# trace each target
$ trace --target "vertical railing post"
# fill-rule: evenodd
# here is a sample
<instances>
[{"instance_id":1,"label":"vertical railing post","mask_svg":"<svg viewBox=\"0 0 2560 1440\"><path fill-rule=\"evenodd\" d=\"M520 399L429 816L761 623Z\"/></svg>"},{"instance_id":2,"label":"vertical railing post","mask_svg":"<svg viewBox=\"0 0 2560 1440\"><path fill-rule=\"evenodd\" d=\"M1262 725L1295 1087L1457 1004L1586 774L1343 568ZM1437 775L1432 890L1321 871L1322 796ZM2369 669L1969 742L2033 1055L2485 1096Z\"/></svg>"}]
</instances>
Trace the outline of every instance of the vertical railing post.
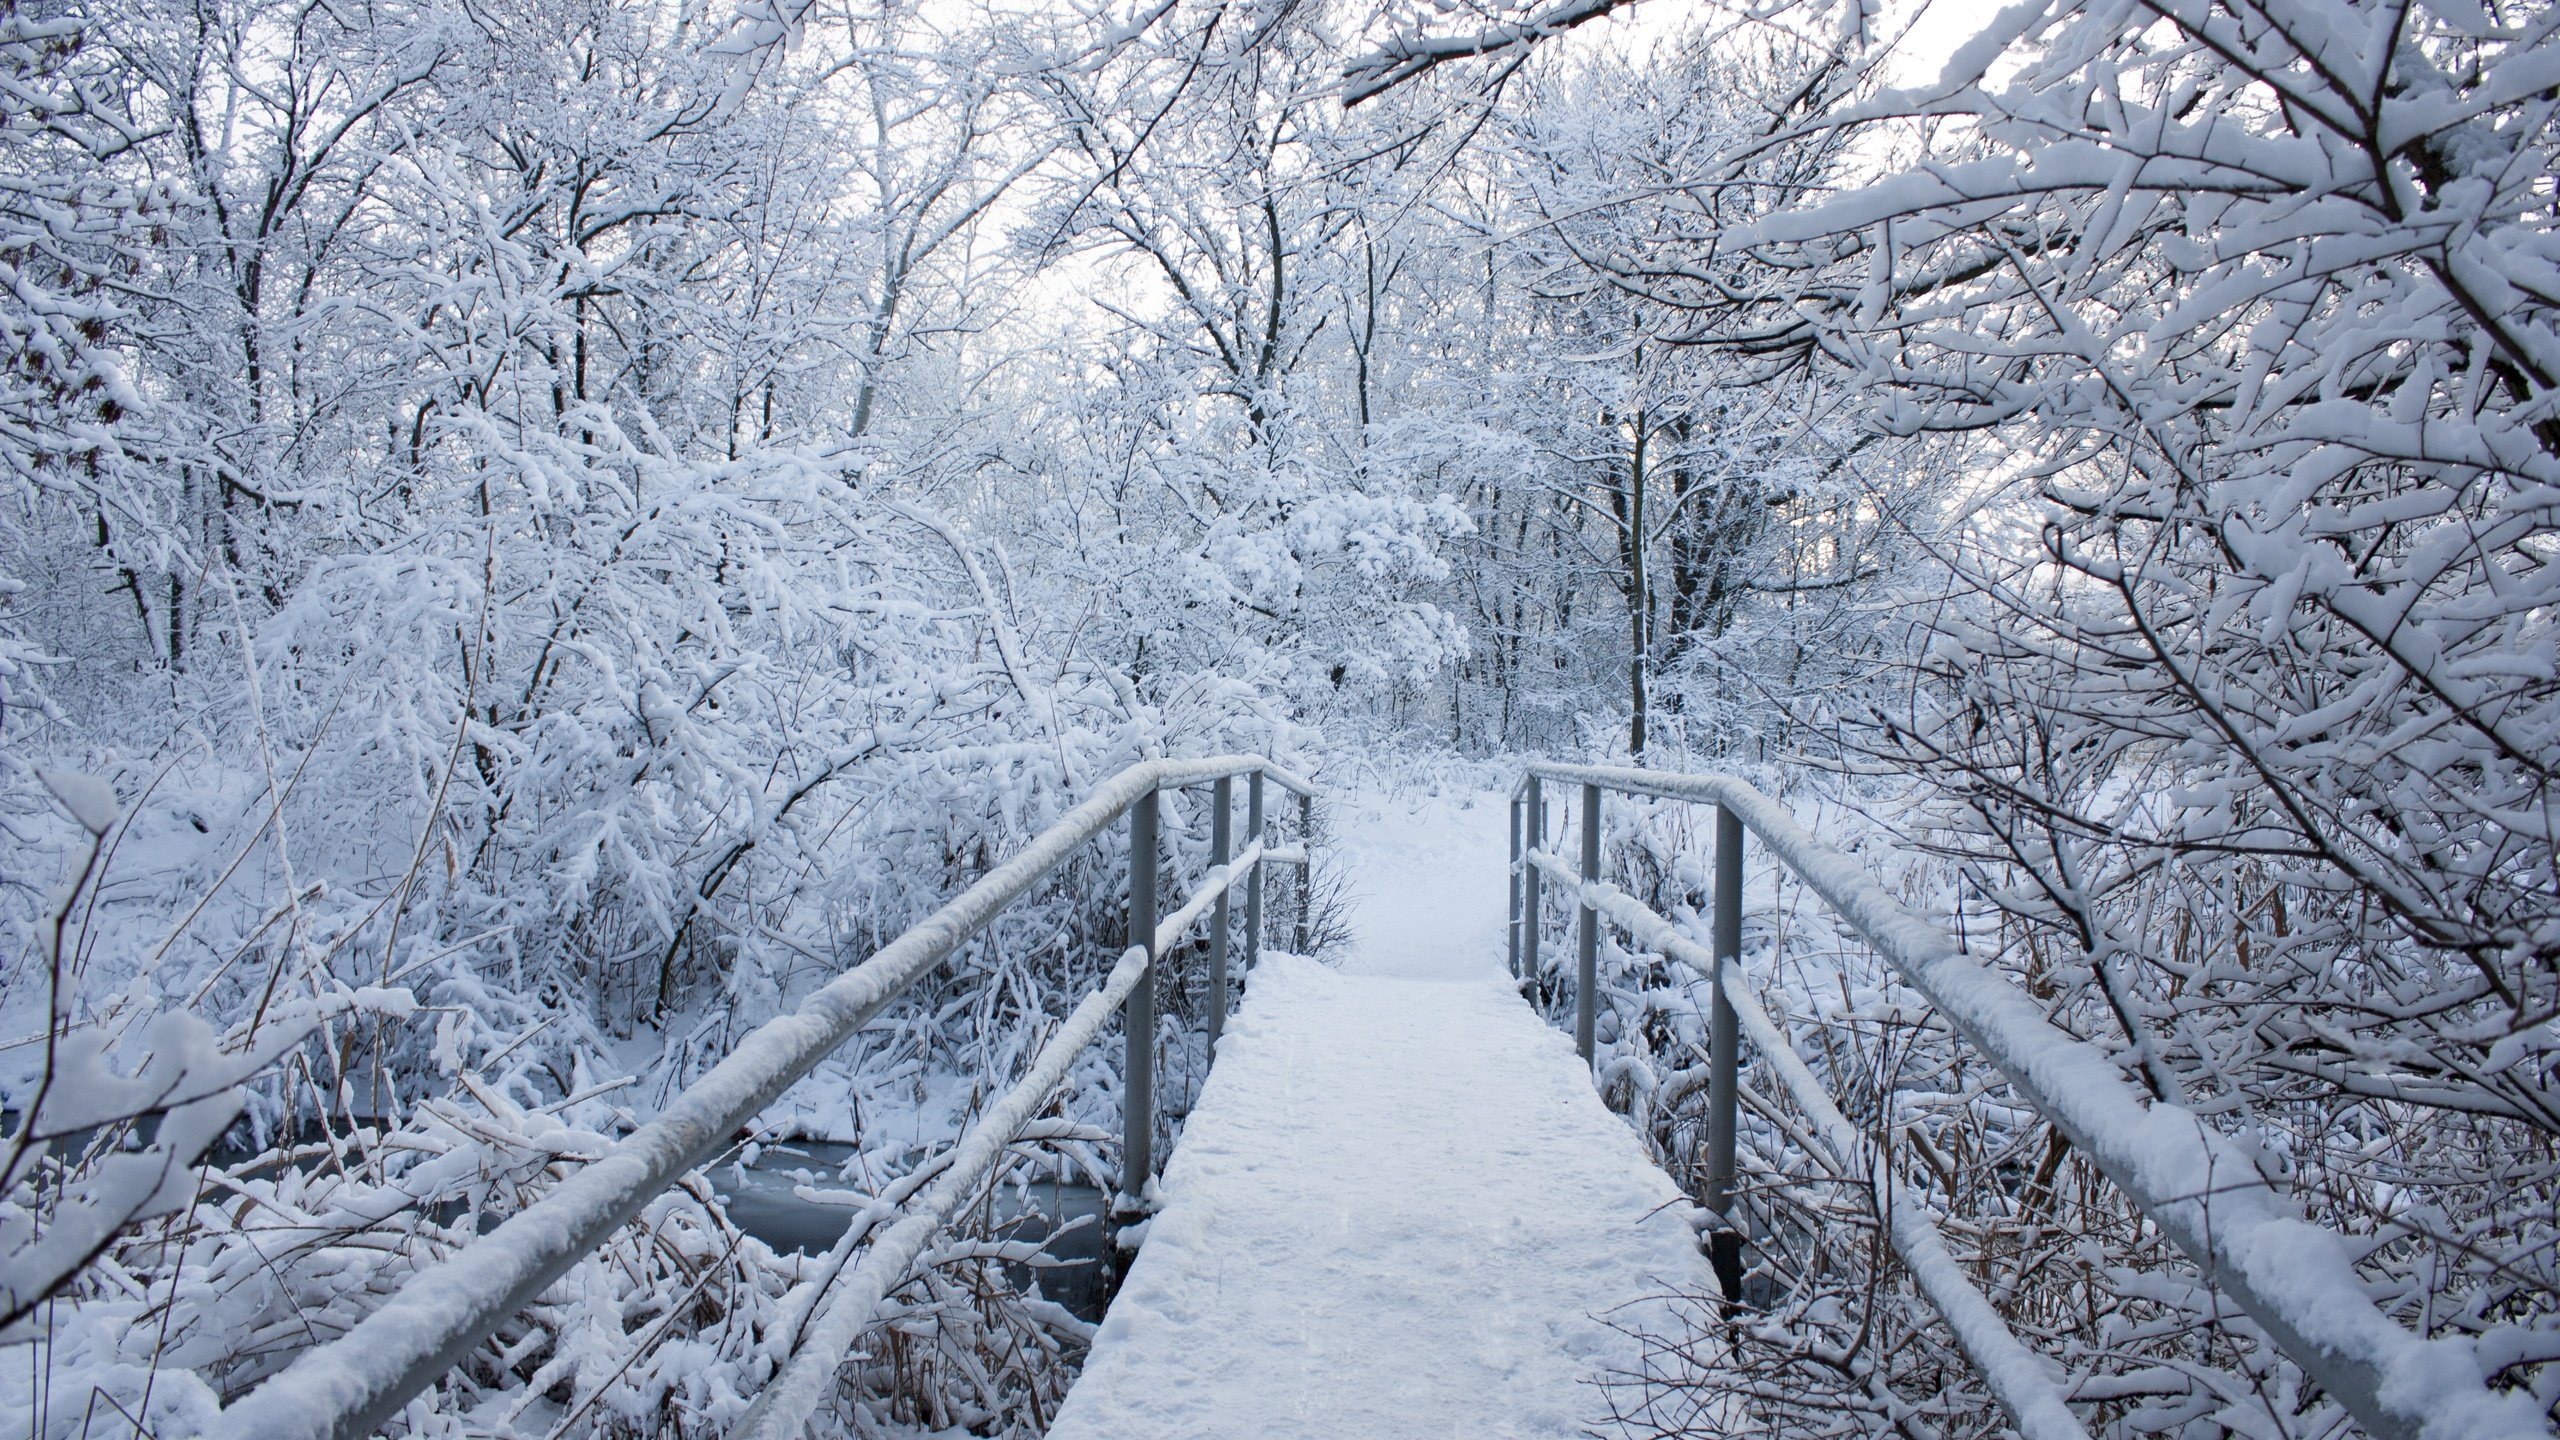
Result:
<instances>
[{"instance_id":1,"label":"vertical railing post","mask_svg":"<svg viewBox=\"0 0 2560 1440\"><path fill-rule=\"evenodd\" d=\"M1732 1204L1736 1175L1736 1132L1738 1093L1738 1022L1726 990L1729 978L1739 981L1744 828L1733 810L1717 806L1711 948L1716 965L1710 1022L1710 1066L1706 1207L1725 1222L1710 1238L1710 1261L1729 1303L1740 1299L1742 1275L1740 1223Z\"/></svg>"},{"instance_id":2,"label":"vertical railing post","mask_svg":"<svg viewBox=\"0 0 2560 1440\"><path fill-rule=\"evenodd\" d=\"M1301 856L1299 871L1299 901L1295 923L1294 952L1301 955L1308 954L1311 942L1311 919L1313 872L1313 796L1302 794L1299 798L1299 845Z\"/></svg>"},{"instance_id":3,"label":"vertical railing post","mask_svg":"<svg viewBox=\"0 0 2560 1440\"><path fill-rule=\"evenodd\" d=\"M1210 940L1208 991L1209 1001L1206 1030L1209 1057L1214 1061L1227 1009L1230 900L1232 884L1222 889L1214 903ZM1232 859L1232 777L1221 776L1214 782L1211 867L1225 867Z\"/></svg>"},{"instance_id":4,"label":"vertical railing post","mask_svg":"<svg viewBox=\"0 0 2560 1440\"><path fill-rule=\"evenodd\" d=\"M1509 844L1510 866L1506 879L1507 922L1506 931L1509 972L1515 980L1521 976L1521 896L1523 884L1523 798L1516 791L1509 806Z\"/></svg>"},{"instance_id":5,"label":"vertical railing post","mask_svg":"<svg viewBox=\"0 0 2560 1440\"><path fill-rule=\"evenodd\" d=\"M1249 972L1257 962L1262 938L1264 867L1258 862L1246 879L1244 967ZM1258 841L1266 843L1264 812L1265 776L1258 768L1247 781L1248 805L1246 834L1248 845Z\"/></svg>"},{"instance_id":6,"label":"vertical railing post","mask_svg":"<svg viewBox=\"0 0 2560 1440\"><path fill-rule=\"evenodd\" d=\"M1596 969L1598 930L1598 910L1586 900L1580 905L1577 950L1577 993L1575 1023L1576 1050L1587 1064L1594 1060L1596 1029ZM1581 877L1586 884L1599 879L1600 863L1602 790L1595 783L1582 786Z\"/></svg>"},{"instance_id":7,"label":"vertical railing post","mask_svg":"<svg viewBox=\"0 0 2560 1440\"><path fill-rule=\"evenodd\" d=\"M1535 982L1541 976L1541 901L1542 873L1534 863L1526 860L1527 852L1543 848L1545 836L1542 781L1533 773L1527 780L1524 818L1527 831L1522 890L1523 938L1522 978Z\"/></svg>"},{"instance_id":8,"label":"vertical railing post","mask_svg":"<svg viewBox=\"0 0 2560 1440\"><path fill-rule=\"evenodd\" d=\"M1159 791L1151 789L1134 803L1129 813L1129 883L1127 945L1148 949L1150 963L1125 1002L1124 1139L1121 1186L1124 1210L1136 1210L1152 1170L1152 1149L1156 983L1153 944L1158 918Z\"/></svg>"}]
</instances>

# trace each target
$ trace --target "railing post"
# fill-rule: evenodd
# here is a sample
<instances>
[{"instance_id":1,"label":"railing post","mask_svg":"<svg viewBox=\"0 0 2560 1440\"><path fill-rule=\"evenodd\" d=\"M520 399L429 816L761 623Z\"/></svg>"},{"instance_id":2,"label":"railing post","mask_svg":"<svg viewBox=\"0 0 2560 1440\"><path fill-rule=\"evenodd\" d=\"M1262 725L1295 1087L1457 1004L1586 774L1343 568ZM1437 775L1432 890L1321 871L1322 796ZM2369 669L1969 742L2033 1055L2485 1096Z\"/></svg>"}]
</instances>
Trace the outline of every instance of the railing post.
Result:
<instances>
[{"instance_id":1,"label":"railing post","mask_svg":"<svg viewBox=\"0 0 2560 1440\"><path fill-rule=\"evenodd\" d=\"M1264 866L1258 862L1246 879L1244 964L1248 972L1258 960L1263 928L1263 902ZM1258 768L1248 778L1247 843L1266 842L1264 812L1265 776Z\"/></svg>"},{"instance_id":2,"label":"railing post","mask_svg":"<svg viewBox=\"0 0 2560 1440\"><path fill-rule=\"evenodd\" d=\"M1576 1050L1588 1065L1595 1056L1598 913L1586 899L1580 906L1577 954L1577 989L1575 1033ZM1602 791L1596 783L1582 786L1581 877L1586 884L1599 879L1600 864Z\"/></svg>"},{"instance_id":3,"label":"railing post","mask_svg":"<svg viewBox=\"0 0 2560 1440\"><path fill-rule=\"evenodd\" d=\"M1522 881L1523 935L1522 978L1535 981L1541 973L1541 895L1542 873L1535 864L1525 862L1526 852L1542 848L1545 839L1542 781L1533 773L1527 781L1525 822L1528 836Z\"/></svg>"},{"instance_id":4,"label":"railing post","mask_svg":"<svg viewBox=\"0 0 2560 1440\"><path fill-rule=\"evenodd\" d=\"M1710 1021L1710 1066L1706 1207L1724 1219L1724 1227L1710 1236L1710 1261L1728 1301L1739 1301L1742 1276L1740 1224L1731 1207L1736 1175L1736 1134L1738 1091L1738 1019L1726 991L1727 976L1738 976L1742 904L1743 825L1736 813L1721 804L1717 807L1711 949L1716 965Z\"/></svg>"},{"instance_id":5,"label":"railing post","mask_svg":"<svg viewBox=\"0 0 2560 1440\"><path fill-rule=\"evenodd\" d=\"M1301 955L1308 953L1311 941L1311 916L1313 871L1312 822L1314 801L1312 795L1300 795L1299 800L1299 843L1302 859L1299 868L1299 900L1295 925L1294 952Z\"/></svg>"},{"instance_id":6,"label":"railing post","mask_svg":"<svg viewBox=\"0 0 2560 1440\"><path fill-rule=\"evenodd\" d=\"M1509 839L1510 869L1506 877L1507 924L1506 931L1509 972L1515 980L1521 976L1521 901L1523 861L1523 798L1515 792L1509 807Z\"/></svg>"},{"instance_id":7,"label":"railing post","mask_svg":"<svg viewBox=\"0 0 2560 1440\"><path fill-rule=\"evenodd\" d=\"M1227 1010L1230 888L1222 889L1214 903L1211 926L1208 982L1209 1004L1206 1029L1208 1054L1213 1062ZM1211 866L1225 867L1232 859L1232 777L1223 776L1214 781Z\"/></svg>"},{"instance_id":8,"label":"railing post","mask_svg":"<svg viewBox=\"0 0 2560 1440\"><path fill-rule=\"evenodd\" d=\"M1151 787L1129 810L1129 881L1127 945L1147 948L1150 964L1125 1001L1124 1136L1121 1182L1123 1209L1135 1210L1152 1170L1152 1148L1156 982L1153 948L1157 917L1159 829L1159 792Z\"/></svg>"}]
</instances>

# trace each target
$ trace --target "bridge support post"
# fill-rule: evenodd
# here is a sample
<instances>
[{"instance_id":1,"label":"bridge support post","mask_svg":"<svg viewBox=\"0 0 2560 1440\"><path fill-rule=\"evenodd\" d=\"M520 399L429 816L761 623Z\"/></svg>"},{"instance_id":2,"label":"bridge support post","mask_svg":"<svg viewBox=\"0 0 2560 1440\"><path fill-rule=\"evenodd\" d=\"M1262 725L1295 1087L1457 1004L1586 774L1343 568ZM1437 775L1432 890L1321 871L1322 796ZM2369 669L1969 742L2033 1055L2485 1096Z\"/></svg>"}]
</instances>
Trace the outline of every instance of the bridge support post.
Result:
<instances>
[{"instance_id":1,"label":"bridge support post","mask_svg":"<svg viewBox=\"0 0 2560 1440\"><path fill-rule=\"evenodd\" d=\"M1742 904L1743 825L1734 811L1719 804L1716 817L1715 866L1710 940L1716 967L1710 1021L1710 1062L1706 1207L1725 1221L1710 1237L1710 1262L1729 1303L1740 1300L1742 1275L1740 1222L1732 1204L1736 1175L1736 1131L1738 1100L1738 1022L1727 992L1728 977L1738 978Z\"/></svg>"},{"instance_id":2,"label":"bridge support post","mask_svg":"<svg viewBox=\"0 0 2560 1440\"><path fill-rule=\"evenodd\" d=\"M1578 1053L1588 1065L1595 1056L1596 1010L1596 961L1599 923L1597 909L1586 901L1580 906L1577 951L1577 987L1575 1038ZM1597 784L1584 784L1582 799L1581 876L1586 884L1600 879L1602 792Z\"/></svg>"},{"instance_id":3,"label":"bridge support post","mask_svg":"<svg viewBox=\"0 0 2560 1440\"><path fill-rule=\"evenodd\" d=\"M1311 918L1313 879L1313 797L1302 794L1299 798L1299 843L1304 858L1299 867L1298 905L1295 925L1294 952L1301 955L1308 953L1311 942Z\"/></svg>"},{"instance_id":4,"label":"bridge support post","mask_svg":"<svg viewBox=\"0 0 2560 1440\"><path fill-rule=\"evenodd\" d=\"M1521 880L1523 953L1521 974L1524 979L1535 982L1541 974L1541 873L1534 863L1524 863ZM1527 850L1541 849L1544 842L1544 813L1541 780L1533 773L1527 781L1525 811Z\"/></svg>"},{"instance_id":5,"label":"bridge support post","mask_svg":"<svg viewBox=\"0 0 2560 1440\"><path fill-rule=\"evenodd\" d=\"M1515 980L1521 977L1521 932L1523 872L1524 804L1522 797L1515 794L1509 806L1509 845L1510 865L1506 886L1507 916L1506 931L1509 972Z\"/></svg>"},{"instance_id":6,"label":"bridge support post","mask_svg":"<svg viewBox=\"0 0 2560 1440\"><path fill-rule=\"evenodd\" d=\"M1209 1057L1214 1061L1227 1010L1230 897L1232 888L1222 889L1215 902L1211 921L1208 987L1209 1003L1206 1028ZM1214 781L1211 866L1224 867L1232 858L1233 777L1221 777Z\"/></svg>"},{"instance_id":7,"label":"bridge support post","mask_svg":"<svg viewBox=\"0 0 2560 1440\"><path fill-rule=\"evenodd\" d=\"M1147 948L1150 964L1125 1001L1124 1124L1120 1211L1136 1212L1152 1169L1152 1142L1157 981L1153 943L1157 923L1160 792L1150 788L1129 810L1129 880L1127 945Z\"/></svg>"},{"instance_id":8,"label":"bridge support post","mask_svg":"<svg viewBox=\"0 0 2560 1440\"><path fill-rule=\"evenodd\" d=\"M1257 961L1262 938L1264 867L1258 862L1246 879L1244 933L1245 939L1244 966L1249 972ZM1258 841L1267 843L1264 814L1265 776L1259 769L1250 774L1247 781L1248 807L1246 832L1248 844Z\"/></svg>"}]
</instances>

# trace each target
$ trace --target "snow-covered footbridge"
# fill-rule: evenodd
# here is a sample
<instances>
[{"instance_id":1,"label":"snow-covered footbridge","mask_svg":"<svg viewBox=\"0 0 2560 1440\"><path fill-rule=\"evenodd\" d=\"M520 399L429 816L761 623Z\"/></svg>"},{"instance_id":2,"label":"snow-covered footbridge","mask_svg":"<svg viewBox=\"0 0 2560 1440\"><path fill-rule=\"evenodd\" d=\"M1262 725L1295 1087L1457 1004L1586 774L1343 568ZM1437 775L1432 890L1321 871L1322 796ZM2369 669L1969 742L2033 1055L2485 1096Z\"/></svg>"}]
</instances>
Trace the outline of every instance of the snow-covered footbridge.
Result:
<instances>
[{"instance_id":1,"label":"snow-covered footbridge","mask_svg":"<svg viewBox=\"0 0 2560 1440\"><path fill-rule=\"evenodd\" d=\"M1124 1209L1138 1254L1051 1433L1068 1440L1218 1437L1581 1436L1644 1401L1645 1338L1674 1333L1673 1296L1737 1297L1751 1239L1733 1187L1739 1056L1746 1047L1794 1109L1793 1143L1829 1175L1872 1187L1890 1246L2027 1440L2086 1440L2080 1405L1959 1264L1891 1141L1851 1122L1759 1005L1739 948L1745 835L1823 899L2262 1333L2380 1440L2544 1435L2533 1400L2487 1389L2480 1360L2460 1341L2422 1339L2374 1307L2344 1238L2305 1222L2223 1134L2133 1089L2117 1060L2054 1026L2039 1006L1754 788L1727 777L1533 764L1510 801L1507 856L1501 803L1372 808L1331 832L1354 904L1339 957L1304 959L1314 787L1257 757L1134 765L931 917L761 1028L653 1121L222 1413L215 1432L241 1440L363 1436L394 1417L656 1196L723 1146L786 1088L1077 849L1126 823L1129 947L1015 1081L887 1219L867 1215L795 1302L778 1369L730 1434L793 1440L823 1426L843 1369L941 1230L980 1193L1004 1152L1050 1107L1071 1063L1121 1017ZM1708 1135L1694 1207L1593 1089L1595 955L1604 925L1711 984ZM1601 879L1601 815L1611 794L1691 802L1715 813L1714 913L1704 942ZM1209 994L1249 993L1222 1036L1223 1001L1208 1010L1216 1060L1161 1179L1154 1166L1157 961L1198 932ZM1209 861L1191 894L1161 914L1164 794L1189 789ZM1574 1036L1545 1025L1512 976L1541 975L1550 913L1566 918ZM1292 952L1261 955L1265 869L1279 865L1297 887ZM1578 862L1548 838L1578 834Z\"/></svg>"}]
</instances>

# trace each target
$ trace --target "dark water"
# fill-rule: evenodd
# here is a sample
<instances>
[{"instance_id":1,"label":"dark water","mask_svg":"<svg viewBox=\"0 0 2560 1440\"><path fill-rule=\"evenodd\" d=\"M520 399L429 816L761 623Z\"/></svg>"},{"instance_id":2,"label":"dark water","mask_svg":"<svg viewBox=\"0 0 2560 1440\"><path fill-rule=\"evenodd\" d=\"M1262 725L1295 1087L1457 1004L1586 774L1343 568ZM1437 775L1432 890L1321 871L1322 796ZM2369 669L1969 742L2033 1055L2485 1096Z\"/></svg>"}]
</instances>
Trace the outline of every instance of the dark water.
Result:
<instances>
[{"instance_id":1,"label":"dark water","mask_svg":"<svg viewBox=\"0 0 2560 1440\"><path fill-rule=\"evenodd\" d=\"M1006 1265L1010 1282L1027 1290L1036 1277L1041 1294L1087 1322L1099 1322L1109 1297L1102 1257L1106 1240L1103 1219L1109 1197L1098 1187L1085 1183L1042 1181L1021 1189L1008 1186L996 1195L999 1237L1042 1243L1048 1259L1037 1265ZM841 1188L837 1172L853 1151L847 1145L803 1141L767 1146L743 1174L732 1164L717 1165L706 1172L738 1228L784 1253L823 1254L837 1242L854 1212L845 1208L802 1200L792 1192L802 1184L821 1189Z\"/></svg>"},{"instance_id":2,"label":"dark water","mask_svg":"<svg viewBox=\"0 0 2560 1440\"><path fill-rule=\"evenodd\" d=\"M1099 1322L1110 1298L1104 1256L1108 1196L1099 1186L1045 1180L1025 1188L1008 1187L997 1194L997 1233L1002 1239L1041 1242L1048 1259L1036 1265L1007 1264L1010 1283L1026 1291L1036 1278L1041 1294L1087 1322ZM734 1164L715 1165L706 1171L732 1220L744 1232L785 1253L816 1254L831 1250L853 1214L846 1208L803 1201L792 1192L803 1183L822 1189L840 1188L837 1173L853 1152L846 1144L807 1141L767 1145L742 1177ZM246 1129L234 1129L204 1159L222 1168L239 1167L267 1150L245 1145ZM147 1146L160 1117L148 1114L135 1122L127 1147ZM96 1139L96 1131L83 1131L56 1144L56 1153L78 1154ZM447 1224L461 1213L460 1202L429 1208L432 1218ZM0 1138L13 1134L20 1120L15 1109L0 1109ZM285 1146L291 1138L318 1139L321 1131L306 1125L307 1136L270 1138L269 1146ZM500 1217L491 1213L482 1228L493 1226Z\"/></svg>"}]
</instances>

